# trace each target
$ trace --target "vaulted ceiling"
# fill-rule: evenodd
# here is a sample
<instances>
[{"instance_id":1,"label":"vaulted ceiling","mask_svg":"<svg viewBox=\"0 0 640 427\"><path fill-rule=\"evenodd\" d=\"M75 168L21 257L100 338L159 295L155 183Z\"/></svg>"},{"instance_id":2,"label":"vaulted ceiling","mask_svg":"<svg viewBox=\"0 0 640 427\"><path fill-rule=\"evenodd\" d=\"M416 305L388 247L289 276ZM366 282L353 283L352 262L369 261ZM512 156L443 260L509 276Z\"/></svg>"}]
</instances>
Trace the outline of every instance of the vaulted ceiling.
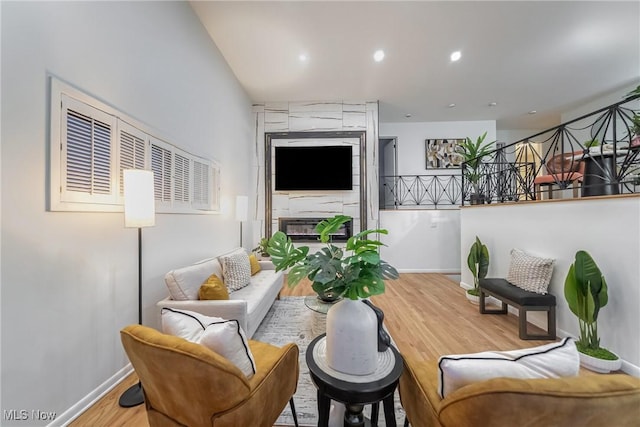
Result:
<instances>
[{"instance_id":1,"label":"vaulted ceiling","mask_svg":"<svg viewBox=\"0 0 640 427\"><path fill-rule=\"evenodd\" d=\"M253 101L379 100L381 122L481 120L496 120L500 129L540 129L558 124L561 112L613 91L640 84L640 2L581 1L502 1L494 2L472 1L281 1L194 1L190 4ZM378 48L384 50L385 56L381 62L374 62L373 55ZM460 50L461 60L452 63L449 55Z\"/></svg>"}]
</instances>

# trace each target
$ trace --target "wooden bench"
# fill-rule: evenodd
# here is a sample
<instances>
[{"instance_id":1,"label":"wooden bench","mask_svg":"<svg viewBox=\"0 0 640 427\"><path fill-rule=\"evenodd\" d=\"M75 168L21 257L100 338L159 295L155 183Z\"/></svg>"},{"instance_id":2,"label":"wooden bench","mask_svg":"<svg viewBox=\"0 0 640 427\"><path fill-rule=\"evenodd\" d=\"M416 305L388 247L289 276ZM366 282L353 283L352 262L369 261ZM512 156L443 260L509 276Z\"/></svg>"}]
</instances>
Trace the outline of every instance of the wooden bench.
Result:
<instances>
[{"instance_id":1,"label":"wooden bench","mask_svg":"<svg viewBox=\"0 0 640 427\"><path fill-rule=\"evenodd\" d=\"M481 314L508 314L508 309L507 305L517 307L519 311L519 338L525 340L556 340L556 321L555 317L556 299L554 295L548 294L544 295L524 290L501 278L486 278L479 281L479 309ZM541 335L535 335L527 333L527 320L526 315L528 311L547 311L547 334ZM502 305L501 309L495 310L487 310L485 303L486 296L491 296L501 301Z\"/></svg>"}]
</instances>

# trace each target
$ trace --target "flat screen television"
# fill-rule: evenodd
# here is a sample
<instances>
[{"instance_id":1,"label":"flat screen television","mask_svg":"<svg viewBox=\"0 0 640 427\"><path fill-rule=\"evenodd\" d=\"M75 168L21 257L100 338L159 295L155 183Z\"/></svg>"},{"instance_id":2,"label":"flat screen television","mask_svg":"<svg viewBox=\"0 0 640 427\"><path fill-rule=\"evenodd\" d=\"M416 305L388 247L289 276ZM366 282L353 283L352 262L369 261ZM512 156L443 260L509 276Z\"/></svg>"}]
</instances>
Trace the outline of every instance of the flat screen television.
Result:
<instances>
[{"instance_id":1,"label":"flat screen television","mask_svg":"<svg viewBox=\"0 0 640 427\"><path fill-rule=\"evenodd\" d=\"M346 145L340 146L316 146L294 147L287 146L275 147L275 191L334 190L352 190L352 146Z\"/></svg>"}]
</instances>

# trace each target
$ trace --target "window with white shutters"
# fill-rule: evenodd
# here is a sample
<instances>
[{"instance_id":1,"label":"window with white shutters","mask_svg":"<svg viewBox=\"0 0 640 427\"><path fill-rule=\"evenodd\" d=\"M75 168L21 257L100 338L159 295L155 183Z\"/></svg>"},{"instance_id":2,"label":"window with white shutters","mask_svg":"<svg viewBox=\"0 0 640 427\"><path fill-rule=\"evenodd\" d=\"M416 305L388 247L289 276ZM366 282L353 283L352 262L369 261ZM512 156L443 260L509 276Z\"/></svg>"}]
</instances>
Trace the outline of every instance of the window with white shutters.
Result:
<instances>
[{"instance_id":1,"label":"window with white shutters","mask_svg":"<svg viewBox=\"0 0 640 427\"><path fill-rule=\"evenodd\" d=\"M119 195L124 196L123 170L127 169L147 169L147 144L148 137L144 132L125 122L119 120L118 124L119 138Z\"/></svg>"},{"instance_id":2,"label":"window with white shutters","mask_svg":"<svg viewBox=\"0 0 640 427\"><path fill-rule=\"evenodd\" d=\"M193 172L193 202L194 206L209 206L210 180L210 176L209 165L196 160L194 160L193 165L194 165Z\"/></svg>"},{"instance_id":3,"label":"window with white shutters","mask_svg":"<svg viewBox=\"0 0 640 427\"><path fill-rule=\"evenodd\" d=\"M190 182L190 159L184 155L179 153L175 153L174 160L174 201L179 204L190 203L190 197L189 186Z\"/></svg>"},{"instance_id":4,"label":"window with white shutters","mask_svg":"<svg viewBox=\"0 0 640 427\"><path fill-rule=\"evenodd\" d=\"M60 153L60 182L58 188L60 200L75 203L89 203L107 204L115 202L114 173L112 158L115 147L115 117L95 108L63 95L60 103L62 136L58 149Z\"/></svg>"},{"instance_id":5,"label":"window with white shutters","mask_svg":"<svg viewBox=\"0 0 640 427\"><path fill-rule=\"evenodd\" d=\"M152 140L151 145L151 169L154 174L154 184L155 200L166 205L170 205L171 201L172 161L172 153L167 144L165 144L160 141Z\"/></svg>"},{"instance_id":6,"label":"window with white shutters","mask_svg":"<svg viewBox=\"0 0 640 427\"><path fill-rule=\"evenodd\" d=\"M157 133L119 111L56 79L51 77L51 128L49 180L49 209L55 211L123 211L123 173L124 169L148 169L154 172L154 194L156 202L156 211L160 213L190 213L219 211L219 168L215 162L195 156L171 144L156 137Z\"/></svg>"}]
</instances>

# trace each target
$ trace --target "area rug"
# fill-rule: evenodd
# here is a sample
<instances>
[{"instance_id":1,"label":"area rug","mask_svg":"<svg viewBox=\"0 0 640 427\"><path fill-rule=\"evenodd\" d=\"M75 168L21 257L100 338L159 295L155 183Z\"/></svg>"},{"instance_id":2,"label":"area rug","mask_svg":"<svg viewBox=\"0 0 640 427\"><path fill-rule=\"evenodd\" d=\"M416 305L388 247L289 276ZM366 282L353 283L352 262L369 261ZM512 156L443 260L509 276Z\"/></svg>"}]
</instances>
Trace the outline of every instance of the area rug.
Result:
<instances>
[{"instance_id":1,"label":"area rug","mask_svg":"<svg viewBox=\"0 0 640 427\"><path fill-rule=\"evenodd\" d=\"M265 317L252 339L269 343L279 346L292 342L298 345L300 352L299 360L300 372L297 389L294 400L299 426L316 426L318 419L316 395L316 388L311 380L305 358L307 347L315 337L325 332L326 322L326 315L314 311L306 307L304 303L304 297L285 297L275 302ZM293 419L289 406L287 406L276 422L277 426L294 426ZM395 414L398 426L402 426L404 421L404 411L400 404L397 389L395 395ZM380 403L380 411L378 425L385 426L384 414ZM342 426L339 414L331 417L332 424ZM370 418L371 405L366 405L365 410L365 415Z\"/></svg>"}]
</instances>

